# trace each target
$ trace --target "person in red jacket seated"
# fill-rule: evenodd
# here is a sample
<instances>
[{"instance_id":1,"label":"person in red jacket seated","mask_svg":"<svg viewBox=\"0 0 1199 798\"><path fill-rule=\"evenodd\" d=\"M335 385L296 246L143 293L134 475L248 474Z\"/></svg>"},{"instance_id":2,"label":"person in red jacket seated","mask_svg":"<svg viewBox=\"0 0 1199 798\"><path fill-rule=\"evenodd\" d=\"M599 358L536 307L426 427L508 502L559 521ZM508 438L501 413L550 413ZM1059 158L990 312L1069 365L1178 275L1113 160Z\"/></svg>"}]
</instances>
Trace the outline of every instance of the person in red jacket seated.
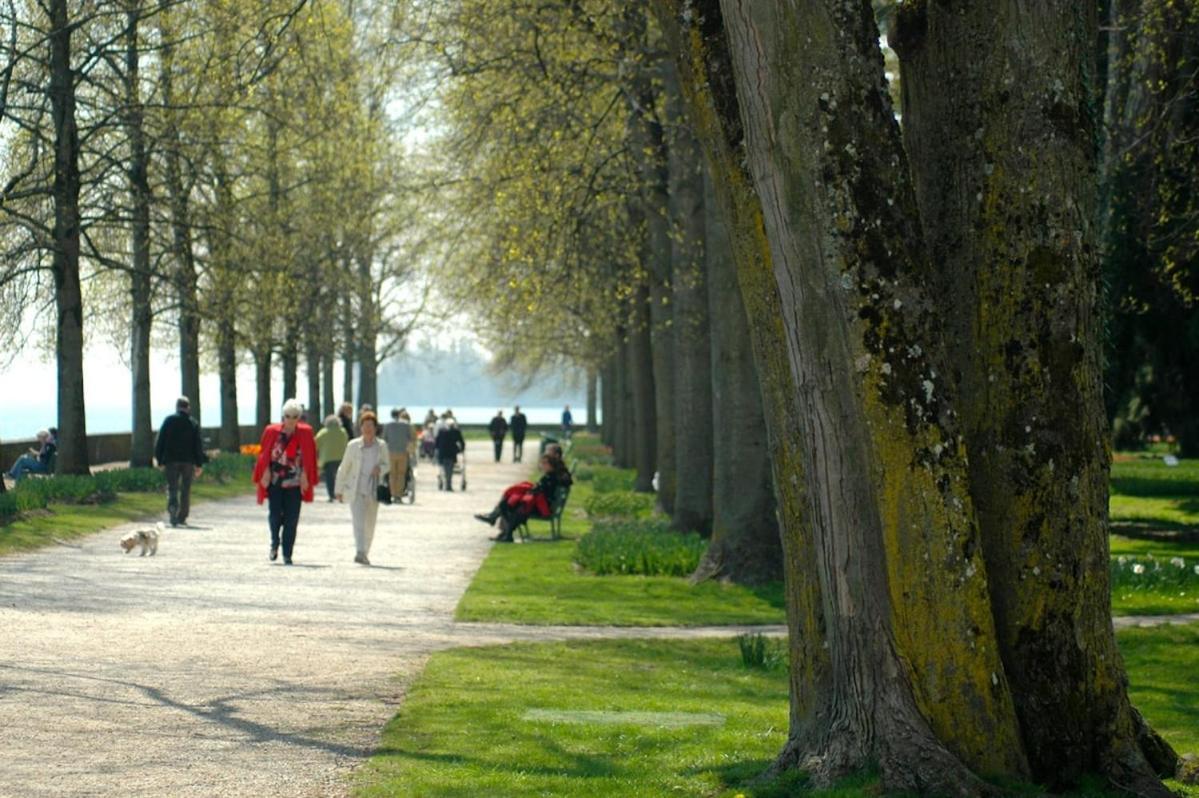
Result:
<instances>
[{"instance_id":1,"label":"person in red jacket seated","mask_svg":"<svg viewBox=\"0 0 1199 798\"><path fill-rule=\"evenodd\" d=\"M490 525L500 522L500 534L490 539L500 542L513 542L513 532L531 516L546 518L552 514L551 503L559 487L569 487L572 483L572 478L559 453L548 452L541 457L539 465L543 475L538 483L521 482L507 488L495 508L489 514L476 514L476 518Z\"/></svg>"},{"instance_id":2,"label":"person in red jacket seated","mask_svg":"<svg viewBox=\"0 0 1199 798\"><path fill-rule=\"evenodd\" d=\"M314 487L317 483L317 458L314 434L311 426L300 421L303 409L298 400L290 399L284 403L282 410L283 423L269 425L264 429L261 440L261 450L253 472L253 478L257 485L257 500L259 504L268 501L268 522L271 535L270 560L276 561L281 543L285 565L291 565L294 546L302 502L313 502Z\"/></svg>"}]
</instances>

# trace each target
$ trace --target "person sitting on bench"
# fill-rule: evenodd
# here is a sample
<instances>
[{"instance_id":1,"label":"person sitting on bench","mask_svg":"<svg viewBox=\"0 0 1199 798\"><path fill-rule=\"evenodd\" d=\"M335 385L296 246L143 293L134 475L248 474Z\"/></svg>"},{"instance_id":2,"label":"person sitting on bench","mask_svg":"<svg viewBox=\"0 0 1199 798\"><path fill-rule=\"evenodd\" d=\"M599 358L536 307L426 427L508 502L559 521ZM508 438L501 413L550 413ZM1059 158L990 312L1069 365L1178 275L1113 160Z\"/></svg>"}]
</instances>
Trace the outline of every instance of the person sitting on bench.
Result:
<instances>
[{"instance_id":1,"label":"person sitting on bench","mask_svg":"<svg viewBox=\"0 0 1199 798\"><path fill-rule=\"evenodd\" d=\"M500 522L500 534L490 539L499 542L513 542L513 532L531 517L549 518L552 514L552 503L558 489L572 485L572 478L561 457L548 453L541 457L539 465L543 475L538 483L522 482L511 486L505 490L500 501L489 514L476 514L475 518L490 525Z\"/></svg>"},{"instance_id":2,"label":"person sitting on bench","mask_svg":"<svg viewBox=\"0 0 1199 798\"><path fill-rule=\"evenodd\" d=\"M16 461L9 472L9 476L18 484L29 473L46 474L50 472L50 466L57 447L56 442L48 430L43 429L38 431L36 435L39 446L38 448L31 448Z\"/></svg>"}]
</instances>

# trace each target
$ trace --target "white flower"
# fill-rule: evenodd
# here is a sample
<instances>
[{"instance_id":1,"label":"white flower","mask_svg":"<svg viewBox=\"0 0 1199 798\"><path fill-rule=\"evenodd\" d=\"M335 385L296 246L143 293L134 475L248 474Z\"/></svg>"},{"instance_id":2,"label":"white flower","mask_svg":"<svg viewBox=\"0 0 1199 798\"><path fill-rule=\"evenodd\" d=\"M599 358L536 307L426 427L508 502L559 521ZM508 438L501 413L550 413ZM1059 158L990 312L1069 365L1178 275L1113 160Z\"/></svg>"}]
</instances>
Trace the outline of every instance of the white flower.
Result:
<instances>
[{"instance_id":1,"label":"white flower","mask_svg":"<svg viewBox=\"0 0 1199 798\"><path fill-rule=\"evenodd\" d=\"M1170 561L1171 564L1180 569L1185 568L1185 561L1180 557L1173 557Z\"/></svg>"},{"instance_id":2,"label":"white flower","mask_svg":"<svg viewBox=\"0 0 1199 798\"><path fill-rule=\"evenodd\" d=\"M1140 575L1144 573L1145 569L1144 565L1137 563L1134 564L1132 569L1134 574Z\"/></svg>"},{"instance_id":3,"label":"white flower","mask_svg":"<svg viewBox=\"0 0 1199 798\"><path fill-rule=\"evenodd\" d=\"M1126 565L1128 561L1127 556L1121 555L1117 558L1118 564L1122 567Z\"/></svg>"},{"instance_id":4,"label":"white flower","mask_svg":"<svg viewBox=\"0 0 1199 798\"><path fill-rule=\"evenodd\" d=\"M1195 574L1199 577L1199 564L1196 564L1193 569Z\"/></svg>"}]
</instances>

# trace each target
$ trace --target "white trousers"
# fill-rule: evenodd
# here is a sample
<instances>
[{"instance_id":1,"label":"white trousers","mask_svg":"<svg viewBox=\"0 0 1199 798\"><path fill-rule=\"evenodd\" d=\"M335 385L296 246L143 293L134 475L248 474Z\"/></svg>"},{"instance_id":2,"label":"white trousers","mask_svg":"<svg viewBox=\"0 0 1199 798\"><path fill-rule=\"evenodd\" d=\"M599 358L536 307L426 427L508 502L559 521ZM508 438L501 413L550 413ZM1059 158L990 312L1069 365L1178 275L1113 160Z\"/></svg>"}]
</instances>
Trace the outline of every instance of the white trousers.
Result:
<instances>
[{"instance_id":1,"label":"white trousers","mask_svg":"<svg viewBox=\"0 0 1199 798\"><path fill-rule=\"evenodd\" d=\"M355 495L350 503L356 550L359 554L368 555L374 536L379 504L375 496L371 495Z\"/></svg>"}]
</instances>

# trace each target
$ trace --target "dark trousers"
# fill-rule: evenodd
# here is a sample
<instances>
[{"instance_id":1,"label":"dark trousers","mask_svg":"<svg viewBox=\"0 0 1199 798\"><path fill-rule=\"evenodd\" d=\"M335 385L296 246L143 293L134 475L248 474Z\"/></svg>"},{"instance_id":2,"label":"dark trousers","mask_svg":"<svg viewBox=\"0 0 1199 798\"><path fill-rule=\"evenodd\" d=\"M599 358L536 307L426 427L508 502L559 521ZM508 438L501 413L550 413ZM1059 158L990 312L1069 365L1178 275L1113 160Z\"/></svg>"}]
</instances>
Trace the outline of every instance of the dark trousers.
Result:
<instances>
[{"instance_id":1,"label":"dark trousers","mask_svg":"<svg viewBox=\"0 0 1199 798\"><path fill-rule=\"evenodd\" d=\"M443 471L443 479L444 477L443 490L452 491L453 472L456 461L456 457L443 457L439 463Z\"/></svg>"},{"instance_id":2,"label":"dark trousers","mask_svg":"<svg viewBox=\"0 0 1199 798\"><path fill-rule=\"evenodd\" d=\"M168 489L168 503L167 507L172 525L185 523L190 511L190 491L195 469L195 465L189 462L171 462L164 465Z\"/></svg>"},{"instance_id":3,"label":"dark trousers","mask_svg":"<svg viewBox=\"0 0 1199 798\"><path fill-rule=\"evenodd\" d=\"M295 541L302 500L300 487L283 488L273 482L268 489L268 520L271 536L271 547L278 547L281 542L284 559L291 559Z\"/></svg>"},{"instance_id":4,"label":"dark trousers","mask_svg":"<svg viewBox=\"0 0 1199 798\"><path fill-rule=\"evenodd\" d=\"M329 499L332 502L335 498L335 489L336 475L341 461L332 461L326 463L323 468L323 475Z\"/></svg>"},{"instance_id":5,"label":"dark trousers","mask_svg":"<svg viewBox=\"0 0 1199 798\"><path fill-rule=\"evenodd\" d=\"M493 438L495 462L500 462L503 445L503 438Z\"/></svg>"},{"instance_id":6,"label":"dark trousers","mask_svg":"<svg viewBox=\"0 0 1199 798\"><path fill-rule=\"evenodd\" d=\"M514 435L513 438L513 462L518 463L522 461L523 453L523 448L524 436L518 437Z\"/></svg>"}]
</instances>

